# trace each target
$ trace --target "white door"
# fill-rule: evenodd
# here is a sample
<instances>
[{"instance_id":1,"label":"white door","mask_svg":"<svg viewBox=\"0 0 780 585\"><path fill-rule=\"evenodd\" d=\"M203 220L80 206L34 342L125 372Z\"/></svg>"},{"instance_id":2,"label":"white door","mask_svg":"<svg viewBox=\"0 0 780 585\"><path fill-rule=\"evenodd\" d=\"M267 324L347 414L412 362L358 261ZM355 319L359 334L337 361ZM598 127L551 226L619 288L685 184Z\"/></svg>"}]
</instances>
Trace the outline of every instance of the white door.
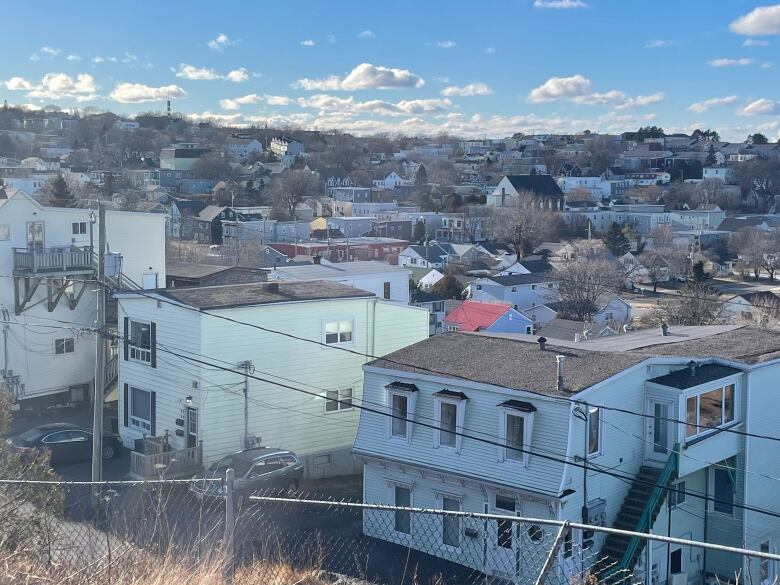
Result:
<instances>
[{"instance_id":1,"label":"white door","mask_svg":"<svg viewBox=\"0 0 780 585\"><path fill-rule=\"evenodd\" d=\"M672 448L672 424L670 419L672 418L672 403L667 401L662 401L650 398L647 403L647 412L650 416L646 419L647 423L647 440L645 444L645 458L646 462L661 464L667 461Z\"/></svg>"},{"instance_id":2,"label":"white door","mask_svg":"<svg viewBox=\"0 0 780 585\"><path fill-rule=\"evenodd\" d=\"M508 520L490 520L488 524L487 563L486 571L488 574L514 578L517 572L517 548L518 538L517 529L518 523ZM494 494L493 499L492 513L505 516L516 516L516 503L513 497Z\"/></svg>"},{"instance_id":3,"label":"white door","mask_svg":"<svg viewBox=\"0 0 780 585\"><path fill-rule=\"evenodd\" d=\"M157 288L157 273L142 274L142 285L143 289L153 289Z\"/></svg>"}]
</instances>

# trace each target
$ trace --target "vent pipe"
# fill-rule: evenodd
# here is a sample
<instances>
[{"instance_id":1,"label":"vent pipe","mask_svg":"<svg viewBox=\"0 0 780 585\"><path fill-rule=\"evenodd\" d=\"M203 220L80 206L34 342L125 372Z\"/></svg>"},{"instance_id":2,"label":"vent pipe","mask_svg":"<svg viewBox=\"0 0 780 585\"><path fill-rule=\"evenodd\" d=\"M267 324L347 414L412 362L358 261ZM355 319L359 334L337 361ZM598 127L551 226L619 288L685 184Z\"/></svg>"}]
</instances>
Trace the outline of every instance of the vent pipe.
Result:
<instances>
[{"instance_id":1,"label":"vent pipe","mask_svg":"<svg viewBox=\"0 0 780 585\"><path fill-rule=\"evenodd\" d=\"M546 349L546 344L547 340L546 338L542 336L537 339L537 344L538 342L540 351L545 351Z\"/></svg>"},{"instance_id":2,"label":"vent pipe","mask_svg":"<svg viewBox=\"0 0 780 585\"><path fill-rule=\"evenodd\" d=\"M564 366L565 356L561 355L556 355L556 370L557 382L556 387L558 392L563 392L565 387L564 382Z\"/></svg>"},{"instance_id":3,"label":"vent pipe","mask_svg":"<svg viewBox=\"0 0 780 585\"><path fill-rule=\"evenodd\" d=\"M694 360L692 360L687 363L688 370L692 378L696 376L697 364Z\"/></svg>"}]
</instances>

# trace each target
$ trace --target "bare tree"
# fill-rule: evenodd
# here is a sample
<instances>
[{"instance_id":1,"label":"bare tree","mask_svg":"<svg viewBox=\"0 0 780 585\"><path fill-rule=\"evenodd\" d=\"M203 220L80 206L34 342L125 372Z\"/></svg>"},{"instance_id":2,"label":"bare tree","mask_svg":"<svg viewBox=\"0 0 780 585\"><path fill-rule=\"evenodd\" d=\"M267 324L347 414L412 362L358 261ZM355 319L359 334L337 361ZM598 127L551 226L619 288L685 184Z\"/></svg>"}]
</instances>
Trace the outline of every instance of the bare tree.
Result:
<instances>
[{"instance_id":1,"label":"bare tree","mask_svg":"<svg viewBox=\"0 0 780 585\"><path fill-rule=\"evenodd\" d=\"M295 213L297 205L303 202L309 197L322 191L320 181L316 175L310 171L301 169L302 170L289 170L278 184L273 188L273 197L275 212L278 217L292 220L296 217Z\"/></svg>"},{"instance_id":2,"label":"bare tree","mask_svg":"<svg viewBox=\"0 0 780 585\"><path fill-rule=\"evenodd\" d=\"M674 236L671 224L661 224L649 231L648 238L652 240L653 246L655 248L667 248L673 246Z\"/></svg>"},{"instance_id":3,"label":"bare tree","mask_svg":"<svg viewBox=\"0 0 780 585\"><path fill-rule=\"evenodd\" d=\"M763 265L763 256L767 250L766 236L761 231L754 227L746 227L731 235L729 242L729 246L730 250L738 255L741 263L746 271L752 272L755 279L759 279Z\"/></svg>"},{"instance_id":4,"label":"bare tree","mask_svg":"<svg viewBox=\"0 0 780 585\"><path fill-rule=\"evenodd\" d=\"M664 249L654 249L643 252L638 259L640 263L646 271L647 277L653 285L653 293L657 292L657 287L658 283L669 279L669 264L663 253Z\"/></svg>"},{"instance_id":5,"label":"bare tree","mask_svg":"<svg viewBox=\"0 0 780 585\"><path fill-rule=\"evenodd\" d=\"M559 291L561 299L564 303L564 317L576 320L585 320L589 318L596 312L599 297L606 293L615 292L621 288L624 278L623 268L618 262L602 258L586 257L581 259L567 262L557 267L553 276L559 283Z\"/></svg>"},{"instance_id":6,"label":"bare tree","mask_svg":"<svg viewBox=\"0 0 780 585\"><path fill-rule=\"evenodd\" d=\"M705 282L689 282L678 292L678 297L663 304L655 316L655 320L673 325L694 326L709 325L717 322L720 317L721 312L720 293L713 287Z\"/></svg>"},{"instance_id":7,"label":"bare tree","mask_svg":"<svg viewBox=\"0 0 780 585\"><path fill-rule=\"evenodd\" d=\"M493 239L494 235L494 224L496 216L491 209L484 205L469 205L461 208L460 212L462 213L464 222L464 229L468 236L470 242L476 242L478 238L485 239Z\"/></svg>"},{"instance_id":8,"label":"bare tree","mask_svg":"<svg viewBox=\"0 0 780 585\"><path fill-rule=\"evenodd\" d=\"M526 253L531 253L535 247L544 241L551 239L559 233L562 221L558 215L549 210L539 208L537 203L538 199L528 192L521 192L517 206L513 208L495 208L495 217L494 228L498 239L512 245L516 254L520 256Z\"/></svg>"}]
</instances>

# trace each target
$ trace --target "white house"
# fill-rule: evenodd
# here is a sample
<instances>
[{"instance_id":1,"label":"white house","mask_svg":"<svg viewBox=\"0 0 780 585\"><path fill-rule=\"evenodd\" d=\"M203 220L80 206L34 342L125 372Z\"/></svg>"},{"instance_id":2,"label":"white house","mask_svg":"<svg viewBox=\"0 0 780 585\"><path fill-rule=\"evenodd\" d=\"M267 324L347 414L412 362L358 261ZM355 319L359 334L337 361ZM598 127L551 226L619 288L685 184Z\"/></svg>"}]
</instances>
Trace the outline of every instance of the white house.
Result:
<instances>
[{"instance_id":1,"label":"white house","mask_svg":"<svg viewBox=\"0 0 780 585\"><path fill-rule=\"evenodd\" d=\"M425 291L430 291L431 288L445 276L438 270L434 269L430 269L426 274L419 279L417 285L420 290Z\"/></svg>"},{"instance_id":2,"label":"white house","mask_svg":"<svg viewBox=\"0 0 780 585\"><path fill-rule=\"evenodd\" d=\"M78 401L88 398L95 372L95 339L91 332L96 321L95 263L93 252L99 227L88 209L43 207L22 191L13 191L0 204L0 273L11 276L0 280L0 307L4 329L2 375L15 400L30 406L66 401ZM164 282L165 268L165 215L158 214L106 211L107 244L110 251L106 274L117 275L120 269L124 284L116 284L115 288L138 285L153 288Z\"/></svg>"},{"instance_id":3,"label":"white house","mask_svg":"<svg viewBox=\"0 0 780 585\"><path fill-rule=\"evenodd\" d=\"M245 159L252 153L263 153L263 146L261 142L254 138L243 138L229 137L225 143L225 152L228 157L236 159Z\"/></svg>"},{"instance_id":4,"label":"white house","mask_svg":"<svg viewBox=\"0 0 780 585\"><path fill-rule=\"evenodd\" d=\"M373 180L374 186L385 189L394 190L398 187L411 187L414 185L414 181L402 177L393 171L383 179L377 179Z\"/></svg>"},{"instance_id":5,"label":"white house","mask_svg":"<svg viewBox=\"0 0 780 585\"><path fill-rule=\"evenodd\" d=\"M280 158L289 157L296 157L304 154L304 146L301 142L289 137L284 136L272 138L269 149L273 154Z\"/></svg>"},{"instance_id":6,"label":"white house","mask_svg":"<svg viewBox=\"0 0 780 585\"><path fill-rule=\"evenodd\" d=\"M586 523L771 552L780 547L780 521L775 513L777 484L773 471L780 454L775 436L780 409L775 396L780 363L768 348L778 347L780 333L763 330L716 326L673 329L669 337L648 330L576 343L561 341L540 346L534 336L448 333L430 338L365 365L364 400L385 408L362 412L353 452L364 460L364 502ZM531 546L545 537L552 542L552 528L537 526L515 532L509 522L465 517L444 522L441 517L375 510L363 512L363 530L367 535L419 550L514 583L534 583L545 558ZM604 559L593 568L602 581L622 569L633 574L631 580L666 585L733 581L742 574L761 575L761 583L771 583L778 570L773 564L714 550L706 551L601 533L586 534L576 529L570 531L553 560L573 573L549 573L548 581L564 585L595 559Z\"/></svg>"},{"instance_id":7,"label":"white house","mask_svg":"<svg viewBox=\"0 0 780 585\"><path fill-rule=\"evenodd\" d=\"M350 452L359 413L351 404L362 404L362 365L372 356L381 356L428 337L428 312L423 309L382 301L373 294L336 282L308 281L304 282L277 282L168 289L142 295L131 293L118 295L122 346L120 350L119 405L120 436L127 447L133 447L137 438L167 436L172 458L199 448L205 465L248 444L291 449L304 459L308 476L336 475L356 472ZM251 378L236 363L251 361ZM200 356L200 362L188 361L187 357Z\"/></svg>"}]
</instances>

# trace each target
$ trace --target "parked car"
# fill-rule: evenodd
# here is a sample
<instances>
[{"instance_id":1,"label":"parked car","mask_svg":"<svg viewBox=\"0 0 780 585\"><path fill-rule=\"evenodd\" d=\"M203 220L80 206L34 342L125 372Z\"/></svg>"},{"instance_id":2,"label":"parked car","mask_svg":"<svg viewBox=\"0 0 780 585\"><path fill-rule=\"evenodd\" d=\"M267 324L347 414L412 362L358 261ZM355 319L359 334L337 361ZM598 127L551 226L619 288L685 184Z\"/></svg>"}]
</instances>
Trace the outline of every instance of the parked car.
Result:
<instances>
[{"instance_id":1,"label":"parked car","mask_svg":"<svg viewBox=\"0 0 780 585\"><path fill-rule=\"evenodd\" d=\"M63 463L87 460L92 458L93 432L69 423L50 423L35 427L8 439L9 444L18 452L23 453L35 449L48 449L51 453L50 463ZM118 436L110 434L104 434L101 456L105 460L111 459L119 455L123 446Z\"/></svg>"},{"instance_id":2,"label":"parked car","mask_svg":"<svg viewBox=\"0 0 780 585\"><path fill-rule=\"evenodd\" d=\"M226 456L214 463L203 473L195 475L189 485L189 490L199 498L210 497L222 498L225 494L225 478L227 469L232 468L235 473L234 489L240 500L253 493L267 493L292 492L296 491L303 477L303 465L299 457L291 451L260 447L240 451Z\"/></svg>"}]
</instances>

